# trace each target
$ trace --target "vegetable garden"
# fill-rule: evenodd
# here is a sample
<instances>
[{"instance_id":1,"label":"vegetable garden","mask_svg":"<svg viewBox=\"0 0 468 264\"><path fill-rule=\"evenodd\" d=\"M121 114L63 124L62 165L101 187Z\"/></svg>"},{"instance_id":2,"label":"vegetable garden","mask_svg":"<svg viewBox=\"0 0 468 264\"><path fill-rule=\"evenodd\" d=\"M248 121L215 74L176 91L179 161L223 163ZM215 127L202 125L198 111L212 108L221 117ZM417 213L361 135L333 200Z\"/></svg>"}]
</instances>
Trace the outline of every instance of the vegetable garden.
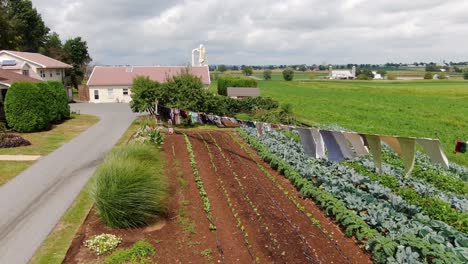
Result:
<instances>
[{"instance_id":1,"label":"vegetable garden","mask_svg":"<svg viewBox=\"0 0 468 264\"><path fill-rule=\"evenodd\" d=\"M104 225L99 212L99 204L92 210L76 235L64 263L126 263L141 247L145 254L139 261L150 263L384 263L466 263L468 259L467 215L468 171L463 167L455 165L448 170L433 166L425 155L418 154L415 169L411 178L404 178L403 165L397 156L384 146L384 159L383 174L377 175L373 164L367 157L339 163L310 158L304 154L295 132L271 131L258 138L255 129L241 128L236 132L232 130L187 130L183 133L165 135L162 149L165 159L164 173L167 178L169 197L164 203L166 208L161 216L130 229L112 228ZM103 233L116 235L113 246L100 255L86 246L92 244ZM111 162L120 151L115 151L105 162ZM117 203L112 209L118 211Z\"/></svg>"}]
</instances>

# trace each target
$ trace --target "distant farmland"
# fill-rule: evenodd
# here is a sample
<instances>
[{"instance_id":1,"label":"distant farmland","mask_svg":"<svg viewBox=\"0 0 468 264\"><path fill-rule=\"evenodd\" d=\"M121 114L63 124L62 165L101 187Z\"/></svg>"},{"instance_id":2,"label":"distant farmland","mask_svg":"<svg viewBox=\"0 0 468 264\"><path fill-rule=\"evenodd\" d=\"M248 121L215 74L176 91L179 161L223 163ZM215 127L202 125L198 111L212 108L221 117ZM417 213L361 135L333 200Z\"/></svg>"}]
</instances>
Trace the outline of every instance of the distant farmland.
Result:
<instances>
[{"instance_id":1,"label":"distant farmland","mask_svg":"<svg viewBox=\"0 0 468 264\"><path fill-rule=\"evenodd\" d=\"M454 140L468 138L468 81L434 81L310 81L306 82L260 81L262 96L269 96L278 100L282 103L289 103L293 105L294 111L302 121L311 124L336 124L360 132L379 133L393 135L440 138L450 160L463 164L468 166L468 156L464 154L453 154Z\"/></svg>"}]
</instances>

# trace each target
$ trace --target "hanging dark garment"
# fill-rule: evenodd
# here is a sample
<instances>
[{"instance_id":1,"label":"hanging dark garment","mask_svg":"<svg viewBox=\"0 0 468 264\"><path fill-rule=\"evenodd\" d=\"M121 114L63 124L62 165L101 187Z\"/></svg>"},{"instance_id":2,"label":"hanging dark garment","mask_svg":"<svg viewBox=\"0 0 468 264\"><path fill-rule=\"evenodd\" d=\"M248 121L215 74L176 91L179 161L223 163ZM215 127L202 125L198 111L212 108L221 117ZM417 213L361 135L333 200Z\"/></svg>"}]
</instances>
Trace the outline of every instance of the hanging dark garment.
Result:
<instances>
[{"instance_id":1,"label":"hanging dark garment","mask_svg":"<svg viewBox=\"0 0 468 264\"><path fill-rule=\"evenodd\" d=\"M456 153L466 153L467 146L466 142L462 141L456 141L455 152Z\"/></svg>"}]
</instances>

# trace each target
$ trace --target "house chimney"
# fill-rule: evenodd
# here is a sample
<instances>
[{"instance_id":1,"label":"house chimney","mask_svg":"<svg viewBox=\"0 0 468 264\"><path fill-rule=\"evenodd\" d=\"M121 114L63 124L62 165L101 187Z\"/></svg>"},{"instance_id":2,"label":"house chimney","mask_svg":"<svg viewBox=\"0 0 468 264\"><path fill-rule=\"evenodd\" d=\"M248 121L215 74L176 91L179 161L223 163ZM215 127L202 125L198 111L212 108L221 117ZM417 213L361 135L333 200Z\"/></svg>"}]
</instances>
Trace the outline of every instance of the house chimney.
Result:
<instances>
[{"instance_id":1,"label":"house chimney","mask_svg":"<svg viewBox=\"0 0 468 264\"><path fill-rule=\"evenodd\" d=\"M133 66L129 65L127 65L126 68L126 72L132 73L133 71Z\"/></svg>"}]
</instances>

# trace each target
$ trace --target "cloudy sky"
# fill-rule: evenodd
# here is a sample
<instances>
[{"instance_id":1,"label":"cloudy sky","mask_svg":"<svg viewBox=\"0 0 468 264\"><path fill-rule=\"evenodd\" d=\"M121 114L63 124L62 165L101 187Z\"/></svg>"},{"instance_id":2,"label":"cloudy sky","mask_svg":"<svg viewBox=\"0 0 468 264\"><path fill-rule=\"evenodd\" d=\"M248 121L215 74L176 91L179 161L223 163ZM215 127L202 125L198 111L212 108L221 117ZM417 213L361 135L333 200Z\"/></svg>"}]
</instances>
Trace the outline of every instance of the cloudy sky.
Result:
<instances>
[{"instance_id":1,"label":"cloudy sky","mask_svg":"<svg viewBox=\"0 0 468 264\"><path fill-rule=\"evenodd\" d=\"M468 61L468 0L271 0L49 0L32 0L33 4L42 15L47 25L64 39L81 35L88 43L91 55L96 63L106 64L161 65L176 65L189 63L191 56L191 50L202 43L206 46L208 64L261 64L380 63L390 62L437 61L444 59L448 61Z\"/></svg>"}]
</instances>

